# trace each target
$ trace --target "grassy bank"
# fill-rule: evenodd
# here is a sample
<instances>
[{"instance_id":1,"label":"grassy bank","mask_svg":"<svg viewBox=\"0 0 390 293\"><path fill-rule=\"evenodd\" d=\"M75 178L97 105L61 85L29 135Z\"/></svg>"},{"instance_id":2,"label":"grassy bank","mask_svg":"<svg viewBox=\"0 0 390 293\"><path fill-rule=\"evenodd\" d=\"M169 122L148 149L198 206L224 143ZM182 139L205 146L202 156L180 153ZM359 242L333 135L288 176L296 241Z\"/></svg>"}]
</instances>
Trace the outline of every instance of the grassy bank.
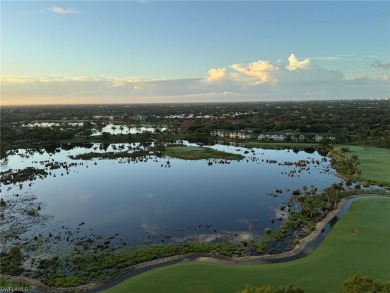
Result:
<instances>
[{"instance_id":1,"label":"grassy bank","mask_svg":"<svg viewBox=\"0 0 390 293\"><path fill-rule=\"evenodd\" d=\"M332 167L336 169L339 175L346 180L356 180L368 185L373 185L390 186L390 149L379 148L375 147L363 146L340 145L329 152L332 158Z\"/></svg>"},{"instance_id":2,"label":"grassy bank","mask_svg":"<svg viewBox=\"0 0 390 293\"><path fill-rule=\"evenodd\" d=\"M244 158L242 155L229 153L212 149L211 148L194 146L176 146L174 147L167 147L164 151L164 156L174 157L176 158L189 160L212 159L240 160Z\"/></svg>"},{"instance_id":3,"label":"grassy bank","mask_svg":"<svg viewBox=\"0 0 390 293\"><path fill-rule=\"evenodd\" d=\"M365 146L348 146L350 150L349 155L357 155L359 159L360 163L358 167L361 172L361 179L368 181L383 183L390 186L390 149L381 148Z\"/></svg>"},{"instance_id":4,"label":"grassy bank","mask_svg":"<svg viewBox=\"0 0 390 293\"><path fill-rule=\"evenodd\" d=\"M367 275L387 282L390 278L390 257L388 253L388 244L390 240L390 232L388 228L390 224L390 199L378 199L372 198L355 201L347 214L334 226L333 230L317 250L307 257L292 262L266 265L229 266L210 263L183 263L156 269L131 278L105 292L236 292L248 284L260 286L269 284L278 287L292 283L305 289L305 292L342 292L342 282L354 274Z\"/></svg>"}]
</instances>

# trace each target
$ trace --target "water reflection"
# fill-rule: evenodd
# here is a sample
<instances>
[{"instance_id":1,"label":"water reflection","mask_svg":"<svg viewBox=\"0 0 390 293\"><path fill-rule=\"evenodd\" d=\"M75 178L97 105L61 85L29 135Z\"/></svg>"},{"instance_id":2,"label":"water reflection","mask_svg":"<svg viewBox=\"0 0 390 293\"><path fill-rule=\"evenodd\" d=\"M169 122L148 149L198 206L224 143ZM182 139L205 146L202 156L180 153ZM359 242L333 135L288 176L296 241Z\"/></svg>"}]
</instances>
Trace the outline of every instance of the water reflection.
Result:
<instances>
[{"instance_id":1,"label":"water reflection","mask_svg":"<svg viewBox=\"0 0 390 293\"><path fill-rule=\"evenodd\" d=\"M114 124L110 123L103 127L101 131L95 130L94 133L90 136L95 136L102 135L103 131L109 133L113 135L124 134L135 134L147 132L155 133L156 132L163 132L167 129L164 127L145 127L141 126L137 127L129 127L126 125L122 125Z\"/></svg>"},{"instance_id":2,"label":"water reflection","mask_svg":"<svg viewBox=\"0 0 390 293\"><path fill-rule=\"evenodd\" d=\"M91 160L71 160L68 156L92 152L116 152L141 148L140 144L112 144L103 149L97 144L92 144L89 148L79 147L68 149L59 149L53 153L19 150L8 157L8 162L0 167L2 171L13 169L22 169L29 166L43 169L48 162L73 163L72 167L47 170L50 175L43 179L37 179L29 184L24 182L22 188L18 185L1 185L3 197L11 198L17 193L38 195L40 201L45 202L45 212L54 216L53 221L71 229L76 229L82 233L99 233L105 235L117 234L129 246L152 243L180 242L192 240L212 241L243 240L261 236L265 228L277 229L283 222L276 220L287 216L287 211L281 211L280 206L288 203L293 189L305 186L315 185L319 190L339 181L334 171L330 166L330 161L316 152L310 154L302 151L254 149L250 150L240 147L217 145L211 147L220 150L243 154L245 159L227 164L219 164L217 159L211 167L207 160L191 161L169 158L170 168L165 168L168 159L151 156L144 160L130 160L126 159L106 160L95 158ZM54 225L36 228L38 232L47 233L47 229L52 229Z\"/></svg>"}]
</instances>

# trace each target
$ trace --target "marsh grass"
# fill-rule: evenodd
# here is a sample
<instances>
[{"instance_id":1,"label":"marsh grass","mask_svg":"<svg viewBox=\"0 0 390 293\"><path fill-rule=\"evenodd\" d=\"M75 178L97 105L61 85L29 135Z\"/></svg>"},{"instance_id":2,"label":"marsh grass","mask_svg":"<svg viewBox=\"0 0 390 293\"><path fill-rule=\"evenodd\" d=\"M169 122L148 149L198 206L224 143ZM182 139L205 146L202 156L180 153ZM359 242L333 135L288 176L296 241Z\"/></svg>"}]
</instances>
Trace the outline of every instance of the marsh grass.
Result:
<instances>
[{"instance_id":1,"label":"marsh grass","mask_svg":"<svg viewBox=\"0 0 390 293\"><path fill-rule=\"evenodd\" d=\"M213 159L238 160L245 158L242 155L229 153L212 149L207 147L189 146L175 146L166 148L164 152L164 156L167 156L182 159L190 160Z\"/></svg>"}]
</instances>

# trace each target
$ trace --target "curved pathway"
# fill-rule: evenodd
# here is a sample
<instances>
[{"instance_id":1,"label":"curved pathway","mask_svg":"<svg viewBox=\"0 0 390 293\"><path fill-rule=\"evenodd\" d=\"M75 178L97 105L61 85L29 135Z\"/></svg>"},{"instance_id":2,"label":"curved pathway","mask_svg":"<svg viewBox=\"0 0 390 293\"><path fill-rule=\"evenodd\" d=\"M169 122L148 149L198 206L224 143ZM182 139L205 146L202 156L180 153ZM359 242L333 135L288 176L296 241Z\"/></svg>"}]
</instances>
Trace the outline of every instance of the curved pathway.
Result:
<instances>
[{"instance_id":1,"label":"curved pathway","mask_svg":"<svg viewBox=\"0 0 390 293\"><path fill-rule=\"evenodd\" d=\"M353 201L363 198L370 197L384 198L389 196L371 195L363 195L353 196L347 199L343 199L338 205L336 209L332 211L320 222L316 224L316 229L308 236L300 240L293 250L283 253L275 255L250 256L240 257L229 257L212 254L193 254L179 255L151 261L127 267L119 273L111 278L100 283L93 283L76 287L68 288L56 288L50 287L34 279L17 276L0 275L1 279L13 281L20 281L28 284L33 288L38 290L31 290L28 292L74 292L75 290L93 292L99 292L110 288L129 278L134 276L156 268L182 262L193 261L203 261L229 265L245 265L262 264L284 262L290 261L304 257L313 252L324 239L331 229L329 223L336 217L341 217L349 208Z\"/></svg>"}]
</instances>

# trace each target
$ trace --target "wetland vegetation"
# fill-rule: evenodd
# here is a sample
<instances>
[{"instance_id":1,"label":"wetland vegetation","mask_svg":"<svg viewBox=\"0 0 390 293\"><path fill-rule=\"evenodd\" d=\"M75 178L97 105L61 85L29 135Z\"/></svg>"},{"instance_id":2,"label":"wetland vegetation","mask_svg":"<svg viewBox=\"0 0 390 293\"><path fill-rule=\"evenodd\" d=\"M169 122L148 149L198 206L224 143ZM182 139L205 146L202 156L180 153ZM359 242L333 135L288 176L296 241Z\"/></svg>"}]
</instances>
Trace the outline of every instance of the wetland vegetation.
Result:
<instances>
[{"instance_id":1,"label":"wetland vegetation","mask_svg":"<svg viewBox=\"0 0 390 293\"><path fill-rule=\"evenodd\" d=\"M240 160L245 157L239 154L234 154L216 150L211 148L206 147L194 146L175 146L173 147L169 147L164 150L164 156L172 157L181 159L190 160L212 159L231 160ZM210 160L209 163L213 164Z\"/></svg>"},{"instance_id":2,"label":"wetland vegetation","mask_svg":"<svg viewBox=\"0 0 390 293\"><path fill-rule=\"evenodd\" d=\"M344 288L368 288L368 284L379 283L378 288L383 288L387 293L389 277L388 258L384 257L388 252L387 244L390 239L390 234L387 227L390 223L390 216L387 212L390 202L389 198L368 198L355 201L348 212L337 223L321 245L312 253L308 256L297 260L269 265L230 265L207 262L185 262L152 270L129 279L103 292L162 292L187 290L187 292L197 292L201 283L203 289L213 292L235 292L240 291L247 286L252 288L257 287L281 288L293 284L307 292L342 292L344 283ZM352 277L357 274L371 277ZM351 290L345 292L368 292ZM362 287L365 279L367 287ZM363 279L362 283L358 279Z\"/></svg>"},{"instance_id":3,"label":"wetland vegetation","mask_svg":"<svg viewBox=\"0 0 390 293\"><path fill-rule=\"evenodd\" d=\"M2 107L1 190L1 271L6 274L33 278L53 287L72 287L110 279L131 266L180 254L198 254L219 257L240 257L254 255L277 254L291 250L303 238L315 230L316 224L327 216L343 198L360 193L379 193L387 193L389 168L388 149L373 146L389 147L388 112L390 108L387 101L337 102L219 104L214 107L202 105L150 105L93 107ZM258 141L258 133L304 133L307 141ZM243 139L211 136L216 130L250 133L250 138ZM323 140L313 142L314 134L322 134ZM342 117L345 108L352 109ZM366 146L351 145L362 143Z\"/></svg>"}]
</instances>

